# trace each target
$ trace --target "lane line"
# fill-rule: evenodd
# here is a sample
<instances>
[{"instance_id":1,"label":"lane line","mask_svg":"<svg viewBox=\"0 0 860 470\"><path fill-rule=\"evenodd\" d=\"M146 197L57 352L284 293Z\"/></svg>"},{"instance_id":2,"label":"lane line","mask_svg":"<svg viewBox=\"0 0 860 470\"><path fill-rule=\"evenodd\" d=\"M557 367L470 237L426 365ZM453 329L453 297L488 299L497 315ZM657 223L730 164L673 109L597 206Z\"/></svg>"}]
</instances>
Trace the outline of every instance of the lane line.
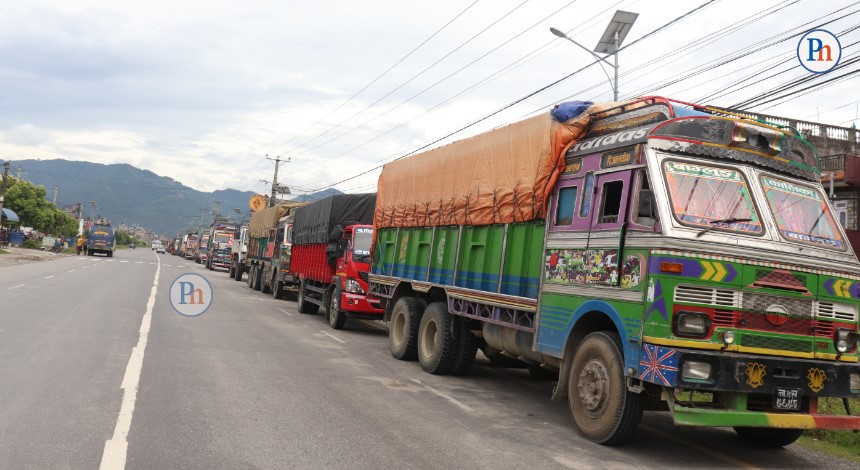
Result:
<instances>
[{"instance_id":1,"label":"lane line","mask_svg":"<svg viewBox=\"0 0 860 470\"><path fill-rule=\"evenodd\" d=\"M158 285L160 270L160 263L156 270L151 290L139 331L139 339L137 345L133 347L129 361L120 388L124 390L121 406L119 411L113 436L110 440L106 441L100 465L100 470L117 470L125 468L128 448L128 435L132 421L145 352Z\"/></svg>"},{"instance_id":2,"label":"lane line","mask_svg":"<svg viewBox=\"0 0 860 470\"><path fill-rule=\"evenodd\" d=\"M139 261L135 262L135 264L143 264L143 263L142 261Z\"/></svg>"},{"instance_id":3,"label":"lane line","mask_svg":"<svg viewBox=\"0 0 860 470\"><path fill-rule=\"evenodd\" d=\"M342 340L331 334L322 330L320 330L320 332L339 342L343 344L346 344L346 341Z\"/></svg>"},{"instance_id":4,"label":"lane line","mask_svg":"<svg viewBox=\"0 0 860 470\"><path fill-rule=\"evenodd\" d=\"M151 265L155 265L157 263L152 262L148 263Z\"/></svg>"},{"instance_id":5,"label":"lane line","mask_svg":"<svg viewBox=\"0 0 860 470\"><path fill-rule=\"evenodd\" d=\"M288 316L292 316L292 314L291 313L287 311L282 309L277 309Z\"/></svg>"},{"instance_id":6,"label":"lane line","mask_svg":"<svg viewBox=\"0 0 860 470\"><path fill-rule=\"evenodd\" d=\"M130 262L126 260L122 260L122 261L119 262L121 263L126 263Z\"/></svg>"},{"instance_id":7,"label":"lane line","mask_svg":"<svg viewBox=\"0 0 860 470\"><path fill-rule=\"evenodd\" d=\"M73 269L66 272L71 273L77 271Z\"/></svg>"},{"instance_id":8,"label":"lane line","mask_svg":"<svg viewBox=\"0 0 860 470\"><path fill-rule=\"evenodd\" d=\"M460 401L430 386L422 384L420 380L414 379L410 379L414 382L418 384L435 395L447 400L458 407L467 412L471 412L474 410L472 408Z\"/></svg>"},{"instance_id":9,"label":"lane line","mask_svg":"<svg viewBox=\"0 0 860 470\"><path fill-rule=\"evenodd\" d=\"M89 266L85 266L81 269L87 269L88 267Z\"/></svg>"},{"instance_id":10,"label":"lane line","mask_svg":"<svg viewBox=\"0 0 860 470\"><path fill-rule=\"evenodd\" d=\"M688 447L709 456L727 463L749 470L757 470L760 468L751 464L724 454L724 453L710 449L704 446L688 441L658 430L648 425L640 424L639 428L664 439L670 440Z\"/></svg>"},{"instance_id":11,"label":"lane line","mask_svg":"<svg viewBox=\"0 0 860 470\"><path fill-rule=\"evenodd\" d=\"M10 288L9 289L9 290L14 289L25 286L25 284L19 284L21 285L14 286Z\"/></svg>"},{"instance_id":12,"label":"lane line","mask_svg":"<svg viewBox=\"0 0 860 470\"><path fill-rule=\"evenodd\" d=\"M54 275L49 275L51 276L46 276L45 279L49 279L54 277Z\"/></svg>"}]
</instances>

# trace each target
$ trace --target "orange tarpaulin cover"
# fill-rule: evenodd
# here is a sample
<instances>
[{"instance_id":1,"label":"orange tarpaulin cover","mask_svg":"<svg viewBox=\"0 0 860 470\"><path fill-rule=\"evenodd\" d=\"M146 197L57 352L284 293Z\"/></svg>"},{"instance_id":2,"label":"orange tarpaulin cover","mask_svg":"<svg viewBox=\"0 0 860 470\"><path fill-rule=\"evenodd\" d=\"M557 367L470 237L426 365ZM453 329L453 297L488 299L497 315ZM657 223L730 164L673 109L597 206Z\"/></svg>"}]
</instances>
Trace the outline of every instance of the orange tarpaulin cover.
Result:
<instances>
[{"instance_id":1,"label":"orange tarpaulin cover","mask_svg":"<svg viewBox=\"0 0 860 470\"><path fill-rule=\"evenodd\" d=\"M593 105L581 115L564 123L556 122L548 113L530 118L459 141L386 164L379 177L374 224L377 228L458 225L483 225L520 222L545 217L547 202L550 192L563 167L566 148L586 134L593 113L616 106L622 103L603 103Z\"/></svg>"}]
</instances>

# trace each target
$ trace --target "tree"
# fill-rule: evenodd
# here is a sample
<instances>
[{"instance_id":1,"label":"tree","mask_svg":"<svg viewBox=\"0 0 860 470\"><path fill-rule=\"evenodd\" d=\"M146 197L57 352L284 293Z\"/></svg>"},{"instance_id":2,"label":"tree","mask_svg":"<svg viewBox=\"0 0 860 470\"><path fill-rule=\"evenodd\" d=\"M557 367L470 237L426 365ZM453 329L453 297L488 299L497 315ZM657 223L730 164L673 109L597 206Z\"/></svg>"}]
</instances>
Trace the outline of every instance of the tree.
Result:
<instances>
[{"instance_id":1,"label":"tree","mask_svg":"<svg viewBox=\"0 0 860 470\"><path fill-rule=\"evenodd\" d=\"M74 218L56 208L53 203L46 199L47 191L44 187L11 176L8 181L5 206L17 213L20 219L21 225L31 227L39 231L69 237L77 233L77 223Z\"/></svg>"}]
</instances>

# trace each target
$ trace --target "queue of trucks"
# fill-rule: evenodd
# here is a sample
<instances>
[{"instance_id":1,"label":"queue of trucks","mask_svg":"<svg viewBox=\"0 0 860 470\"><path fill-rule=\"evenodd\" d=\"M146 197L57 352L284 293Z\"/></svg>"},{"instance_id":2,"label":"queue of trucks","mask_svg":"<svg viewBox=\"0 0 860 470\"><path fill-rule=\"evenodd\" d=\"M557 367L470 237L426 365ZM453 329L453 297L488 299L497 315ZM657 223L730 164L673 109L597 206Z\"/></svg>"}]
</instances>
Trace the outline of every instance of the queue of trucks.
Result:
<instances>
[{"instance_id":1,"label":"queue of trucks","mask_svg":"<svg viewBox=\"0 0 860 470\"><path fill-rule=\"evenodd\" d=\"M250 288L296 299L300 313L313 314L322 308L332 328L343 328L348 317L388 321L389 349L397 360L415 360L431 375L467 375L479 349L491 362L524 364L533 375L555 377L554 400L566 400L575 428L588 439L606 445L625 443L634 435L644 410L668 410L677 425L733 427L748 442L777 447L793 443L805 429L860 429L860 415L820 413L821 400L860 398L858 310L860 303L860 266L820 184L817 151L794 130L713 109L654 96L619 103L565 103L553 111L384 165L375 194L340 195L307 204L282 204L253 213L248 228L235 228L229 273L237 281L247 272Z\"/></svg>"}]
</instances>

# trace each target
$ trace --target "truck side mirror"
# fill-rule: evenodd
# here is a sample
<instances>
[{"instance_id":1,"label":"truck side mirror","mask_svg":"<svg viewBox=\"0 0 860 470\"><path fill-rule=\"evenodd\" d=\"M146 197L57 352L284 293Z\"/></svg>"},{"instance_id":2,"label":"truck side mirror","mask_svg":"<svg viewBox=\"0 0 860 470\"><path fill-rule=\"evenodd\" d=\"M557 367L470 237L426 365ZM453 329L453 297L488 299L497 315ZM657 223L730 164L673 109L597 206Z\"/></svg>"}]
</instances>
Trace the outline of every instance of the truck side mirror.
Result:
<instances>
[{"instance_id":1,"label":"truck side mirror","mask_svg":"<svg viewBox=\"0 0 860 470\"><path fill-rule=\"evenodd\" d=\"M637 216L638 223L642 225L652 226L656 223L658 216L656 211L654 195L652 190L648 189L642 189L639 194L639 200Z\"/></svg>"}]
</instances>

